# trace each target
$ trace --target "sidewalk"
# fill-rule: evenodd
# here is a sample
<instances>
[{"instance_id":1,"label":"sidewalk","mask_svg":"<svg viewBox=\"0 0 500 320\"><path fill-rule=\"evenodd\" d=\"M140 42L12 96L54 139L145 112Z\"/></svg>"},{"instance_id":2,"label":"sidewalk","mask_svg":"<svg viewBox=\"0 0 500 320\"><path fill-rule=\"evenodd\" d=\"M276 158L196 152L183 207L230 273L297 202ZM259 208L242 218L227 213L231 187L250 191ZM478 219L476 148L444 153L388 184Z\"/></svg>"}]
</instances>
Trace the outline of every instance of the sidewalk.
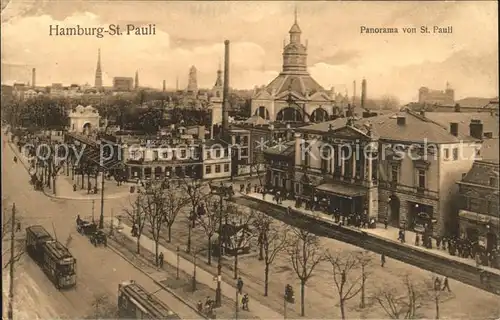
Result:
<instances>
[{"instance_id":1,"label":"sidewalk","mask_svg":"<svg viewBox=\"0 0 500 320\"><path fill-rule=\"evenodd\" d=\"M272 195L268 194L263 200L262 194L256 193L251 193L243 195L263 201L276 206L280 206L285 208L292 207L294 211L299 211L304 214L325 222L338 225L331 216L321 212L308 210L301 208L295 208L295 201L291 200L283 200L281 204L272 201ZM435 249L429 249L419 246L414 245L416 233L411 231L406 231L406 237L407 241L404 243L399 244L401 245L432 254L473 266L476 266L476 262L472 259L464 258L450 255L447 250ZM367 228L362 230L366 233L389 241L396 242L397 237L399 229L389 226L385 230L383 224L377 224L377 228L373 229ZM481 268L490 272L500 275L500 270L486 266L481 266ZM343 227L358 230L357 228L347 226Z\"/></svg>"},{"instance_id":2,"label":"sidewalk","mask_svg":"<svg viewBox=\"0 0 500 320\"><path fill-rule=\"evenodd\" d=\"M56 199L69 200L100 200L101 198L100 189L97 194L87 194L87 190L82 190L78 187L76 192L73 191L73 186L71 182L71 177L61 172L56 179L56 195L54 195L52 189L44 188L43 193L48 197ZM132 184L124 183L121 187L116 186L116 182L113 180L105 180L105 191L104 200L124 198L130 195L129 189ZM6 142L17 157L19 162L23 165L27 172L31 174L30 167L26 158L23 154L21 154L15 145L10 141ZM91 182L95 183L95 179L91 178ZM65 168L60 171L64 172ZM98 181L102 181L99 178Z\"/></svg>"},{"instance_id":3,"label":"sidewalk","mask_svg":"<svg viewBox=\"0 0 500 320\"><path fill-rule=\"evenodd\" d=\"M257 299L250 297L251 313L262 319L283 319L283 315L282 315L259 303ZM217 282L215 276L198 267L197 270L197 281L215 290L217 286ZM159 247L159 251L163 253L165 262L173 265L177 265L177 255L175 252L171 251L160 244ZM192 262L181 257L179 259L179 269L189 274L192 273L194 266ZM155 251L155 244L153 240L146 237L147 236L142 235L140 241L142 247L153 252ZM227 283L223 278L221 283L221 287L223 294L227 293L231 293L230 295L236 291L235 287ZM131 236L131 228L123 223L119 225L123 228L121 233L133 241L137 239ZM118 226L118 221L116 218L114 224ZM231 279L229 280L233 281L235 280Z\"/></svg>"}]
</instances>

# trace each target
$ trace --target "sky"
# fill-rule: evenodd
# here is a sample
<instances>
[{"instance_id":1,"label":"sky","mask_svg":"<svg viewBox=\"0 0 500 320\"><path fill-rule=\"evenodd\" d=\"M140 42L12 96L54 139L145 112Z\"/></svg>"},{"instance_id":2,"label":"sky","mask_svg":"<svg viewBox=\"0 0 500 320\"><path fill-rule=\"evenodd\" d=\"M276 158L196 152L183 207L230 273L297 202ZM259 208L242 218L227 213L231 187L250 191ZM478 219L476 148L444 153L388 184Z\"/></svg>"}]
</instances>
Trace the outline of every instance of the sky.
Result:
<instances>
[{"instance_id":1,"label":"sky","mask_svg":"<svg viewBox=\"0 0 500 320\"><path fill-rule=\"evenodd\" d=\"M281 71L283 42L288 39L296 8L303 41L307 40L309 72L323 87L352 95L354 80L359 85L364 77L367 81L367 96L374 98L389 94L399 97L403 101L416 101L419 86L444 90L447 82L455 89L456 98L498 96L498 10L496 1L476 2L397 2L328 2L314 1L238 2L207 1L199 2L151 1L11 0L1 12L2 47L1 58L3 84L31 81L31 68L37 68L37 85L94 83L98 49L101 49L104 86L111 86L114 76L133 76L138 69L140 85L161 88L164 79L168 88L176 88L177 77L180 89L186 87L190 65L195 65L198 71L198 83L200 87L213 87L218 67L223 62L224 40L231 40L230 83L232 88L249 89L267 84ZM111 24L155 25L156 36L105 36L101 38L90 36L50 37L49 26L69 27L79 25L83 27L106 27ZM403 27L453 27L452 34L403 34ZM399 34L361 34L361 26L373 28L399 28Z\"/></svg>"}]
</instances>

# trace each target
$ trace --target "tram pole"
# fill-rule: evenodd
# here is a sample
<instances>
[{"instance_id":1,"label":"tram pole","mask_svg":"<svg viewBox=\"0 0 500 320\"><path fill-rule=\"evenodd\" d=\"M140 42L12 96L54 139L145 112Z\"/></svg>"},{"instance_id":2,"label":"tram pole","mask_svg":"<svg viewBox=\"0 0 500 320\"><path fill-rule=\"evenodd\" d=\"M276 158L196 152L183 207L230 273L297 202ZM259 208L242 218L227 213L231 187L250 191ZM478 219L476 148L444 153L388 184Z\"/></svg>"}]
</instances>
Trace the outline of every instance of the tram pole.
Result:
<instances>
[{"instance_id":1,"label":"tram pole","mask_svg":"<svg viewBox=\"0 0 500 320\"><path fill-rule=\"evenodd\" d=\"M9 285L8 318L9 320L13 320L13 316L14 294L14 264L15 254L14 250L15 248L14 243L15 245L15 233L14 235L15 227L15 217L16 213L15 202L12 208L11 234L10 259L9 273L10 281Z\"/></svg>"},{"instance_id":2,"label":"tram pole","mask_svg":"<svg viewBox=\"0 0 500 320\"><path fill-rule=\"evenodd\" d=\"M99 225L99 229L103 229L104 227L104 191L105 175L105 171L103 167L102 169L102 173L101 192L101 207Z\"/></svg>"}]
</instances>

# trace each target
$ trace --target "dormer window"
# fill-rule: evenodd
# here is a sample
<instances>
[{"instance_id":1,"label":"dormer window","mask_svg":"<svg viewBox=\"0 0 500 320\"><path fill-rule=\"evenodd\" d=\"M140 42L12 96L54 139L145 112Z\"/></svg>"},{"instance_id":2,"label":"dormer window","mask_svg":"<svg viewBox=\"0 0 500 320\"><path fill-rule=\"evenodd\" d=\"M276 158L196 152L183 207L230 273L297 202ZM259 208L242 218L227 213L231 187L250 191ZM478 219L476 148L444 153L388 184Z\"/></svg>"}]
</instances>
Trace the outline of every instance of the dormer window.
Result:
<instances>
[{"instance_id":1,"label":"dormer window","mask_svg":"<svg viewBox=\"0 0 500 320\"><path fill-rule=\"evenodd\" d=\"M498 179L495 177L490 177L489 184L492 187L497 187L498 185Z\"/></svg>"}]
</instances>

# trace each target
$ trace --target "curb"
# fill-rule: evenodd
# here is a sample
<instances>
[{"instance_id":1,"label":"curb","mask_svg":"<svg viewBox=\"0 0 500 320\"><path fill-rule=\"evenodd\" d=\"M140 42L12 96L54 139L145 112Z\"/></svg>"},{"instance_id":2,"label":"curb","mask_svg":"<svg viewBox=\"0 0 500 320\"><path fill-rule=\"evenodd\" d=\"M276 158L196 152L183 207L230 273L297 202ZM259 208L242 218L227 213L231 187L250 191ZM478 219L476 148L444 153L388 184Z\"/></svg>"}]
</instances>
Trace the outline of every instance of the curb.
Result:
<instances>
[{"instance_id":1,"label":"curb","mask_svg":"<svg viewBox=\"0 0 500 320\"><path fill-rule=\"evenodd\" d=\"M44 189L42 190L43 194L47 197L54 199L64 200L81 201L87 201L100 200L101 198L100 196L96 197L83 198L81 197L69 197L59 196L51 194ZM25 159L19 153L16 149L16 147L11 143L13 142L8 141L7 143L13 152L24 167L28 174L30 173L29 166L25 163ZM121 194L120 194L113 196L104 197L104 200L110 200L124 198L130 194L129 192Z\"/></svg>"},{"instance_id":2,"label":"curb","mask_svg":"<svg viewBox=\"0 0 500 320\"><path fill-rule=\"evenodd\" d=\"M202 314L194 307L184 299L179 296L179 295L169 288L153 278L152 276L145 272L116 248L108 243L108 248L109 248L123 259L133 266L134 268L138 270L149 278L157 285L169 293L182 303L194 311L204 319L209 319L204 315Z\"/></svg>"}]
</instances>

